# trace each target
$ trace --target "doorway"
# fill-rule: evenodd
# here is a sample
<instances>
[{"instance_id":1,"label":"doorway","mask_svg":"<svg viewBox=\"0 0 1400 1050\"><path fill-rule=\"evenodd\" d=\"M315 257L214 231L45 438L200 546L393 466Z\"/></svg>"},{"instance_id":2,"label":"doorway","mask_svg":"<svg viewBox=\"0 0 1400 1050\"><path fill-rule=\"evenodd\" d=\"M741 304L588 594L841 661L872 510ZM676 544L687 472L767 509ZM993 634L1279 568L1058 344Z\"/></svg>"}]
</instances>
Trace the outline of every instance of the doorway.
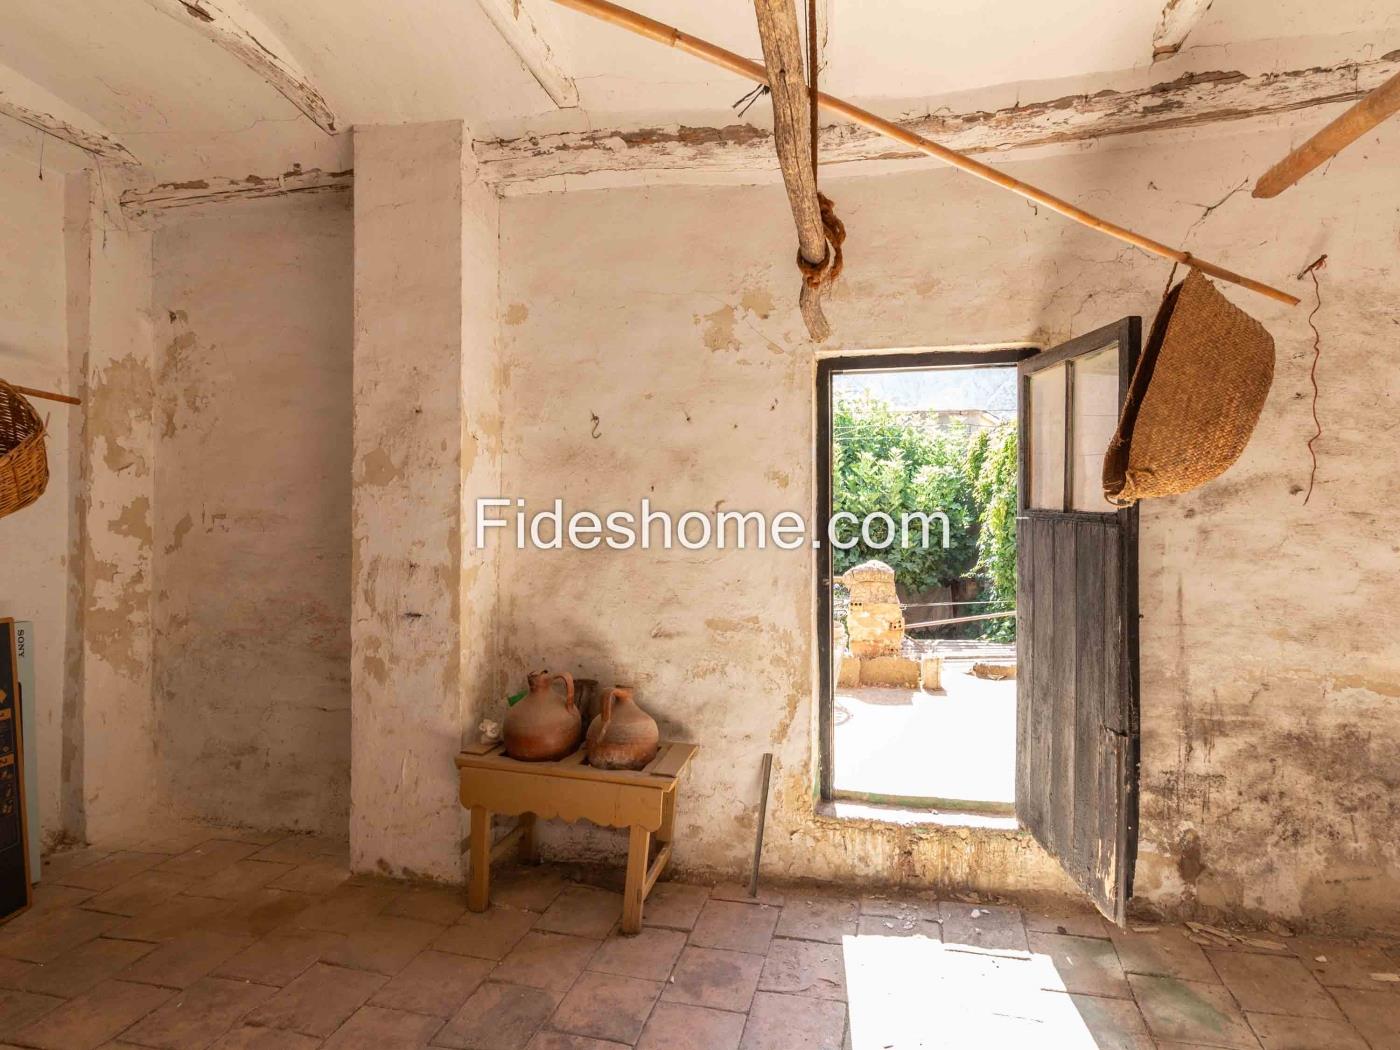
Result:
<instances>
[{"instance_id":1,"label":"doorway","mask_svg":"<svg viewBox=\"0 0 1400 1050\"><path fill-rule=\"evenodd\" d=\"M843 357L819 362L819 520L834 522L833 532L818 556L822 661L822 793L824 798L1012 817L1014 813L1016 774L1016 530L1018 473L1018 363L1034 351L1016 349Z\"/></svg>"}]
</instances>

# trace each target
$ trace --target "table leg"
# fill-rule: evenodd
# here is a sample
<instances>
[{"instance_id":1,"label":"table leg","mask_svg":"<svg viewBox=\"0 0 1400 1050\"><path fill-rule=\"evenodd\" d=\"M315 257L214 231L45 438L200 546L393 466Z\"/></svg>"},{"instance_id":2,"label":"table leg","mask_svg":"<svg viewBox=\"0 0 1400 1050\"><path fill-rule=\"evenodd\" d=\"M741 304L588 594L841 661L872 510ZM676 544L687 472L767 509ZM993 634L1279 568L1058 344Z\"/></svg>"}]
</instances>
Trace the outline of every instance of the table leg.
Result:
<instances>
[{"instance_id":1,"label":"table leg","mask_svg":"<svg viewBox=\"0 0 1400 1050\"><path fill-rule=\"evenodd\" d=\"M663 798L663 804L661 824L656 834L656 838L661 844L673 842L676 799L677 792L674 786L670 791L666 792Z\"/></svg>"},{"instance_id":2,"label":"table leg","mask_svg":"<svg viewBox=\"0 0 1400 1050\"><path fill-rule=\"evenodd\" d=\"M651 833L642 826L632 825L629 834L629 847L624 894L621 930L625 934L638 934L641 930L643 905L650 847Z\"/></svg>"},{"instance_id":3,"label":"table leg","mask_svg":"<svg viewBox=\"0 0 1400 1050\"><path fill-rule=\"evenodd\" d=\"M468 895L468 908L473 912L485 912L489 905L489 890L491 845L490 838L491 819L489 811L480 806L471 806L471 820L469 836L470 852L470 869Z\"/></svg>"},{"instance_id":4,"label":"table leg","mask_svg":"<svg viewBox=\"0 0 1400 1050\"><path fill-rule=\"evenodd\" d=\"M536 863L538 859L535 837L536 825L536 814L527 812L520 815L519 822L522 832L519 848L519 858L524 863Z\"/></svg>"}]
</instances>

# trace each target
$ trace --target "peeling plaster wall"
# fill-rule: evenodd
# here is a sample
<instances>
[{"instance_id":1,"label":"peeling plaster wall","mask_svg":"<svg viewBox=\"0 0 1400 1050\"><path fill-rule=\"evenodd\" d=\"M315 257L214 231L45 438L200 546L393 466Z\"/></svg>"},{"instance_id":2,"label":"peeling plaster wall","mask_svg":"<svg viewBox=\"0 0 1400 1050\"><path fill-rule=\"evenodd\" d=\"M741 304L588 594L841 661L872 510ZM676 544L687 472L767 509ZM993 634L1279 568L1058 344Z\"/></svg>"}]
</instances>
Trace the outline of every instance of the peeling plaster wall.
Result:
<instances>
[{"instance_id":1,"label":"peeling plaster wall","mask_svg":"<svg viewBox=\"0 0 1400 1050\"><path fill-rule=\"evenodd\" d=\"M47 418L50 480L44 496L23 511L0 519L0 616L34 621L36 733L24 743L38 756L38 798L42 835L52 841L62 830L61 747L65 660L70 624L67 585L70 544L76 517L71 469L79 411L52 401L32 400L42 418ZM39 180L34 161L0 153L0 243L6 247L0 254L0 378L22 385L71 393L77 385L69 360L66 302L67 286L64 233L65 177L59 172Z\"/></svg>"},{"instance_id":2,"label":"peeling plaster wall","mask_svg":"<svg viewBox=\"0 0 1400 1050\"><path fill-rule=\"evenodd\" d=\"M151 302L151 236L114 218L102 204L101 191L120 192L121 184L109 172L104 183L90 176L70 178L67 240L68 252L70 353L81 375L83 455L74 594L79 645L71 646L65 696L62 780L72 796L70 828L77 836L99 841L138 831L161 805L156 767L159 748L152 699L152 654L154 449Z\"/></svg>"},{"instance_id":3,"label":"peeling plaster wall","mask_svg":"<svg viewBox=\"0 0 1400 1050\"><path fill-rule=\"evenodd\" d=\"M1018 176L1239 270L1283 283L1325 250L1321 413L1326 423L1316 492L1306 507L1310 338L1306 314L1232 288L1226 292L1269 327L1279 343L1276 385L1251 447L1228 476L1192 494L1143 508L1141 548L1143 759L1139 903L1183 913L1257 912L1323 924L1400 928L1400 650L1389 615L1397 542L1381 511L1399 495L1389 467L1400 373L1384 363L1400 314L1400 218L1392 192L1400 139L1374 135L1277 201L1253 201L1244 187L1300 134L1257 124L1216 135L1182 133L1005 165ZM598 511L635 508L643 496L668 509L794 509L808 516L813 503L814 357L799 328L790 214L781 188L674 187L518 198L503 203L501 308L505 373L504 495ZM1021 834L838 824L813 813L814 592L809 551L517 551L503 543L501 659L512 681L538 665L635 685L666 733L704 744L680 799L676 860L682 868L742 872L750 855L761 752L777 755L764 866L773 873L1012 890L1065 888L1056 865ZM827 310L842 350L1031 342L1045 347L1133 312L1151 320L1170 267L952 171L932 171L827 184L849 229L846 273ZM603 834L549 829L555 850L586 851L617 844Z\"/></svg>"},{"instance_id":4,"label":"peeling plaster wall","mask_svg":"<svg viewBox=\"0 0 1400 1050\"><path fill-rule=\"evenodd\" d=\"M348 821L350 740L349 677L352 216L349 192L233 203L170 214L155 234L154 312L156 321L154 566L158 589L155 619L154 680L162 769L169 797L183 816L343 835Z\"/></svg>"},{"instance_id":5,"label":"peeling plaster wall","mask_svg":"<svg viewBox=\"0 0 1400 1050\"><path fill-rule=\"evenodd\" d=\"M474 495L497 495L501 383L497 362L497 201L477 178L469 133L460 121L356 129L352 661L352 865L357 869L461 881L465 816L457 800L457 776L451 760L492 690L497 558L468 549L463 520Z\"/></svg>"}]
</instances>

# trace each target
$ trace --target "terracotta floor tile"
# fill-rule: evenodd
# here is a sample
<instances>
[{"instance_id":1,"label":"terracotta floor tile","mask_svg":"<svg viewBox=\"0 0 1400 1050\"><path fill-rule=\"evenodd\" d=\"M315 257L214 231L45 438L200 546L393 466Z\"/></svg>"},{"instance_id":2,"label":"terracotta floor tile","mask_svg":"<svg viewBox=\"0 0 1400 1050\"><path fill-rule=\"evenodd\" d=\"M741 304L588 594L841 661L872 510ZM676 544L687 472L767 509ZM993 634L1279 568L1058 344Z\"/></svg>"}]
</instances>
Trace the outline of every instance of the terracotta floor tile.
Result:
<instances>
[{"instance_id":1,"label":"terracotta floor tile","mask_svg":"<svg viewBox=\"0 0 1400 1050\"><path fill-rule=\"evenodd\" d=\"M761 904L771 907L782 907L786 902L786 895L782 892L768 888L761 884L756 897L749 894L749 887L747 883L727 882L714 886L710 892L711 899L750 904Z\"/></svg>"},{"instance_id":2,"label":"terracotta floor tile","mask_svg":"<svg viewBox=\"0 0 1400 1050\"><path fill-rule=\"evenodd\" d=\"M372 1006L366 1006L361 1008L323 1044L322 1050L416 1050L428 1045L429 1040L443 1025L442 1018Z\"/></svg>"},{"instance_id":3,"label":"terracotta floor tile","mask_svg":"<svg viewBox=\"0 0 1400 1050\"><path fill-rule=\"evenodd\" d=\"M595 971L656 981L666 981L686 942L686 935L678 930L644 927L640 933L635 935L614 934L606 939L587 967Z\"/></svg>"},{"instance_id":4,"label":"terracotta floor tile","mask_svg":"<svg viewBox=\"0 0 1400 1050\"><path fill-rule=\"evenodd\" d=\"M268 885L274 888L318 895L329 893L343 885L351 877L348 865L324 857L304 861ZM260 852L257 859L266 859Z\"/></svg>"},{"instance_id":5,"label":"terracotta floor tile","mask_svg":"<svg viewBox=\"0 0 1400 1050\"><path fill-rule=\"evenodd\" d=\"M53 880L66 885L89 890L95 893L106 891L118 886L134 876L163 862L167 858L158 854L138 852L119 852L110 854L91 864L85 865Z\"/></svg>"},{"instance_id":6,"label":"terracotta floor tile","mask_svg":"<svg viewBox=\"0 0 1400 1050\"><path fill-rule=\"evenodd\" d=\"M249 947L252 939L234 937L202 930L195 930L166 942L133 964L121 975L122 979L175 988L185 988L211 973L227 960Z\"/></svg>"},{"instance_id":7,"label":"terracotta floor tile","mask_svg":"<svg viewBox=\"0 0 1400 1050\"><path fill-rule=\"evenodd\" d=\"M589 886L572 886L563 890L536 922L533 928L545 932L551 932L598 938L606 937L621 918L622 894Z\"/></svg>"},{"instance_id":8,"label":"terracotta floor tile","mask_svg":"<svg viewBox=\"0 0 1400 1050\"><path fill-rule=\"evenodd\" d=\"M844 1003L764 992L758 992L755 997L740 1043L741 1050L840 1050L847 1022Z\"/></svg>"},{"instance_id":9,"label":"terracotta floor tile","mask_svg":"<svg viewBox=\"0 0 1400 1050\"><path fill-rule=\"evenodd\" d=\"M569 884L559 872L547 867L512 867L493 873L491 887L491 903L543 913Z\"/></svg>"},{"instance_id":10,"label":"terracotta floor tile","mask_svg":"<svg viewBox=\"0 0 1400 1050\"><path fill-rule=\"evenodd\" d=\"M35 1021L64 1004L65 999L55 996L9 989L0 990L0 1039L8 1038Z\"/></svg>"},{"instance_id":11,"label":"terracotta floor tile","mask_svg":"<svg viewBox=\"0 0 1400 1050\"><path fill-rule=\"evenodd\" d=\"M1385 990L1382 983L1375 980L1370 974L1377 973L1396 972L1400 967L1379 945L1358 943L1332 938L1310 937L1297 937L1288 942L1295 954L1322 985L1328 987L1347 987L1368 990Z\"/></svg>"},{"instance_id":12,"label":"terracotta floor tile","mask_svg":"<svg viewBox=\"0 0 1400 1050\"><path fill-rule=\"evenodd\" d=\"M140 915L161 904L182 891L193 881L190 877L157 870L147 870L111 889L88 899L83 906L88 909L128 917Z\"/></svg>"},{"instance_id":13,"label":"terracotta floor tile","mask_svg":"<svg viewBox=\"0 0 1400 1050\"><path fill-rule=\"evenodd\" d=\"M1258 1044L1242 1014L1223 985L1183 981L1176 978L1133 974L1128 977L1135 997L1152 1035L1160 1040L1202 1043L1215 1046L1256 1050Z\"/></svg>"},{"instance_id":14,"label":"terracotta floor tile","mask_svg":"<svg viewBox=\"0 0 1400 1050\"><path fill-rule=\"evenodd\" d=\"M472 995L448 1024L433 1039L434 1045L465 1050L523 1050L538 1030L542 1028L558 1004L560 996L546 990L487 981Z\"/></svg>"},{"instance_id":15,"label":"terracotta floor tile","mask_svg":"<svg viewBox=\"0 0 1400 1050\"><path fill-rule=\"evenodd\" d=\"M976 905L943 901L939 905L942 928L942 941L947 946L977 951L1018 953L1029 951L1026 934L1019 909L992 905Z\"/></svg>"},{"instance_id":16,"label":"terracotta floor tile","mask_svg":"<svg viewBox=\"0 0 1400 1050\"><path fill-rule=\"evenodd\" d=\"M1337 988L1332 993L1339 1004L1346 1018L1370 1044L1372 1050L1400 1050L1400 991L1372 991Z\"/></svg>"},{"instance_id":17,"label":"terracotta floor tile","mask_svg":"<svg viewBox=\"0 0 1400 1050\"><path fill-rule=\"evenodd\" d=\"M1155 1050L1155 1046L1138 1006L1130 999L1103 998L1089 995L1074 994L1067 997L1073 1006L1076 1030L1080 1025L1087 1030L1096 1050Z\"/></svg>"},{"instance_id":18,"label":"terracotta floor tile","mask_svg":"<svg viewBox=\"0 0 1400 1050\"><path fill-rule=\"evenodd\" d=\"M419 954L370 1000L369 1004L399 1010L406 1010L446 1018L451 1017L484 980L493 968L493 963L489 960L428 950Z\"/></svg>"},{"instance_id":19,"label":"terracotta floor tile","mask_svg":"<svg viewBox=\"0 0 1400 1050\"><path fill-rule=\"evenodd\" d=\"M410 887L397 894L385 908L382 914L448 925L456 922L466 914L467 904L464 890L459 887L430 885Z\"/></svg>"},{"instance_id":20,"label":"terracotta floor tile","mask_svg":"<svg viewBox=\"0 0 1400 1050\"><path fill-rule=\"evenodd\" d=\"M323 931L291 929L268 935L232 957L215 969L214 975L278 986L285 986L306 971L337 943L344 935Z\"/></svg>"},{"instance_id":21,"label":"terracotta floor tile","mask_svg":"<svg viewBox=\"0 0 1400 1050\"><path fill-rule=\"evenodd\" d=\"M394 892L386 887L342 885L300 913L295 920L296 926L342 933L350 933L362 927L380 914L394 896ZM285 879L268 888L277 888Z\"/></svg>"},{"instance_id":22,"label":"terracotta floor tile","mask_svg":"<svg viewBox=\"0 0 1400 1050\"><path fill-rule=\"evenodd\" d=\"M512 951L501 961L493 975L496 980L550 990L563 995L586 966L601 944L598 940L567 935L531 931L525 935Z\"/></svg>"},{"instance_id":23,"label":"terracotta floor tile","mask_svg":"<svg viewBox=\"0 0 1400 1050\"><path fill-rule=\"evenodd\" d=\"M857 920L856 934L862 937L921 937L941 941L942 931L941 922L935 919L924 918L915 914L902 916L860 915Z\"/></svg>"},{"instance_id":24,"label":"terracotta floor tile","mask_svg":"<svg viewBox=\"0 0 1400 1050\"><path fill-rule=\"evenodd\" d=\"M105 980L112 978L154 950L154 945L142 942L97 938L71 950L52 963L35 965L22 979L18 986L29 991L71 998L78 996Z\"/></svg>"},{"instance_id":25,"label":"terracotta floor tile","mask_svg":"<svg viewBox=\"0 0 1400 1050\"><path fill-rule=\"evenodd\" d=\"M48 963L54 961L78 946L110 931L122 921L112 916L79 908L66 908L39 916L34 921L20 925L17 920L0 929L0 955L32 962Z\"/></svg>"},{"instance_id":26,"label":"terracotta floor tile","mask_svg":"<svg viewBox=\"0 0 1400 1050\"><path fill-rule=\"evenodd\" d=\"M348 848L345 840L331 837L306 834L293 834L284 837L258 850L253 856L260 860L285 861L299 864L328 857L339 858Z\"/></svg>"},{"instance_id":27,"label":"terracotta floor tile","mask_svg":"<svg viewBox=\"0 0 1400 1050\"><path fill-rule=\"evenodd\" d=\"M662 1002L657 1005L648 1021L637 1044L637 1050L738 1050L746 1019L744 1014L678 1003Z\"/></svg>"},{"instance_id":28,"label":"terracotta floor tile","mask_svg":"<svg viewBox=\"0 0 1400 1050\"><path fill-rule=\"evenodd\" d=\"M244 859L228 865L214 875L195 879L185 891L189 895L233 900L244 897L253 892L286 875L294 869L294 864Z\"/></svg>"},{"instance_id":29,"label":"terracotta floor tile","mask_svg":"<svg viewBox=\"0 0 1400 1050\"><path fill-rule=\"evenodd\" d=\"M268 888L261 888L229 903L227 909L206 921L205 928L231 936L260 937L295 923L318 899L305 894Z\"/></svg>"},{"instance_id":30,"label":"terracotta floor tile","mask_svg":"<svg viewBox=\"0 0 1400 1050\"><path fill-rule=\"evenodd\" d=\"M844 1001L846 997L844 956L840 945L785 939L777 936L772 942L762 970L758 986L759 990Z\"/></svg>"},{"instance_id":31,"label":"terracotta floor tile","mask_svg":"<svg viewBox=\"0 0 1400 1050\"><path fill-rule=\"evenodd\" d=\"M357 969L370 970L390 976L395 975L445 930L441 925L405 918L378 916L354 931L349 932L322 955L323 961Z\"/></svg>"},{"instance_id":32,"label":"terracotta floor tile","mask_svg":"<svg viewBox=\"0 0 1400 1050\"><path fill-rule=\"evenodd\" d=\"M632 1050L627 1044L595 1039L589 1037L554 1031L538 1031L527 1045L526 1050Z\"/></svg>"},{"instance_id":33,"label":"terracotta floor tile","mask_svg":"<svg viewBox=\"0 0 1400 1050\"><path fill-rule=\"evenodd\" d=\"M169 990L146 985L110 980L69 1001L13 1035L20 1044L47 1050L95 1050L168 1000L174 993Z\"/></svg>"},{"instance_id":34,"label":"terracotta floor tile","mask_svg":"<svg viewBox=\"0 0 1400 1050\"><path fill-rule=\"evenodd\" d=\"M1289 1017L1248 1012L1247 1018L1265 1050L1368 1050L1367 1043L1350 1023L1343 1020Z\"/></svg>"},{"instance_id":35,"label":"terracotta floor tile","mask_svg":"<svg viewBox=\"0 0 1400 1050\"><path fill-rule=\"evenodd\" d=\"M165 1050L203 1050L239 1023L244 1016L275 993L276 989L268 986L215 978L206 978L196 982L122 1034L124 1040Z\"/></svg>"},{"instance_id":36,"label":"terracotta floor tile","mask_svg":"<svg viewBox=\"0 0 1400 1050\"><path fill-rule=\"evenodd\" d=\"M95 896L93 891L73 886L68 886L55 882L47 881L47 869L45 869L45 882L31 888L31 905L28 914L40 914L58 909L72 907L90 900Z\"/></svg>"},{"instance_id":37,"label":"terracotta floor tile","mask_svg":"<svg viewBox=\"0 0 1400 1050\"><path fill-rule=\"evenodd\" d=\"M781 909L759 904L744 904L711 898L704 906L691 933L690 944L698 946L748 952L761 955L766 952L774 930L779 920Z\"/></svg>"},{"instance_id":38,"label":"terracotta floor tile","mask_svg":"<svg viewBox=\"0 0 1400 1050\"><path fill-rule=\"evenodd\" d=\"M540 917L537 913L509 907L495 906L482 913L465 913L458 922L439 935L432 945L433 949L495 960L503 959L520 941Z\"/></svg>"},{"instance_id":39,"label":"terracotta floor tile","mask_svg":"<svg viewBox=\"0 0 1400 1050\"><path fill-rule=\"evenodd\" d=\"M229 902L206 898L175 896L137 916L119 920L109 928L108 936L144 941L165 941L181 936L195 928L205 927L220 915L228 911L231 906Z\"/></svg>"},{"instance_id":40,"label":"terracotta floor tile","mask_svg":"<svg viewBox=\"0 0 1400 1050\"><path fill-rule=\"evenodd\" d=\"M377 991L388 979L382 975L317 963L284 987L246 1018L250 1024L289 1029L308 1035L328 1037Z\"/></svg>"},{"instance_id":41,"label":"terracotta floor tile","mask_svg":"<svg viewBox=\"0 0 1400 1050\"><path fill-rule=\"evenodd\" d=\"M692 946L685 948L675 967L672 978L662 996L667 1001L740 1012L747 1011L751 1004L766 961L762 955Z\"/></svg>"},{"instance_id":42,"label":"terracotta floor tile","mask_svg":"<svg viewBox=\"0 0 1400 1050\"><path fill-rule=\"evenodd\" d=\"M1188 939L1180 928L1166 927L1150 932L1143 932L1115 930L1110 934L1125 973L1173 977L1183 980L1219 983L1219 977L1199 946Z\"/></svg>"},{"instance_id":43,"label":"terracotta floor tile","mask_svg":"<svg viewBox=\"0 0 1400 1050\"><path fill-rule=\"evenodd\" d=\"M1124 998L1132 996L1129 986L1111 940L1046 933L1031 933L1027 939L1033 955L1047 959L1055 976L1043 986L1051 990Z\"/></svg>"},{"instance_id":44,"label":"terracotta floor tile","mask_svg":"<svg viewBox=\"0 0 1400 1050\"><path fill-rule=\"evenodd\" d=\"M110 851L91 846L62 850L50 854L42 859L42 867L43 881L50 883L64 882L66 877L82 867L93 864L107 856Z\"/></svg>"},{"instance_id":45,"label":"terracotta floor tile","mask_svg":"<svg viewBox=\"0 0 1400 1050\"><path fill-rule=\"evenodd\" d=\"M889 917L906 917L917 915L921 910L930 909L936 916L938 911L936 902L924 901L916 897L875 893L864 895L859 899L859 913L863 915Z\"/></svg>"},{"instance_id":46,"label":"terracotta floor tile","mask_svg":"<svg viewBox=\"0 0 1400 1050\"><path fill-rule=\"evenodd\" d=\"M1224 984L1245 1011L1304 1017L1341 1018L1341 1013L1334 1000L1296 958L1238 952L1208 951L1207 955Z\"/></svg>"},{"instance_id":47,"label":"terracotta floor tile","mask_svg":"<svg viewBox=\"0 0 1400 1050\"><path fill-rule=\"evenodd\" d=\"M709 887L676 882L657 882L647 897L643 909L643 921L645 925L665 927L687 931L692 929L705 902L709 897Z\"/></svg>"},{"instance_id":48,"label":"terracotta floor tile","mask_svg":"<svg viewBox=\"0 0 1400 1050\"><path fill-rule=\"evenodd\" d=\"M260 847L256 844L222 839L211 839L173 857L164 860L159 869L176 874L188 876L195 879L209 879L235 863L259 851Z\"/></svg>"},{"instance_id":49,"label":"terracotta floor tile","mask_svg":"<svg viewBox=\"0 0 1400 1050\"><path fill-rule=\"evenodd\" d=\"M551 1027L574 1034L632 1044L639 1038L643 1027L663 989L663 983L589 971L581 975L559 1005L551 1021Z\"/></svg>"},{"instance_id":50,"label":"terracotta floor tile","mask_svg":"<svg viewBox=\"0 0 1400 1050\"><path fill-rule=\"evenodd\" d=\"M1048 914L1026 912L1023 916L1025 927L1028 933L1046 933L1099 938L1107 938L1111 935L1109 926L1098 912L1091 910L1067 911Z\"/></svg>"},{"instance_id":51,"label":"terracotta floor tile","mask_svg":"<svg viewBox=\"0 0 1400 1050\"><path fill-rule=\"evenodd\" d=\"M809 899L789 896L776 928L774 936L839 944L844 936L855 935L858 901L817 897Z\"/></svg>"},{"instance_id":52,"label":"terracotta floor tile","mask_svg":"<svg viewBox=\"0 0 1400 1050\"><path fill-rule=\"evenodd\" d=\"M0 956L0 988L8 988L20 990L25 990L25 983L30 974L43 968L44 964L33 963L21 960Z\"/></svg>"},{"instance_id":53,"label":"terracotta floor tile","mask_svg":"<svg viewBox=\"0 0 1400 1050\"><path fill-rule=\"evenodd\" d=\"M321 1039L285 1030L245 1025L228 1033L211 1046L209 1050L318 1050L322 1045Z\"/></svg>"}]
</instances>

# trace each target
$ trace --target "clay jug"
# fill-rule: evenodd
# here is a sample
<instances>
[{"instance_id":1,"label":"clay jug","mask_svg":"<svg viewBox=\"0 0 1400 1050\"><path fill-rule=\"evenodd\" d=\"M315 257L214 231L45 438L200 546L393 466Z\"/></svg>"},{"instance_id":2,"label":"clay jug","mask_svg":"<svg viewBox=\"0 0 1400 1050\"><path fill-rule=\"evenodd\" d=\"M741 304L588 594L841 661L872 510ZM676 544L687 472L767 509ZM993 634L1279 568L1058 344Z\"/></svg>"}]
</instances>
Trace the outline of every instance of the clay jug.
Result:
<instances>
[{"instance_id":1,"label":"clay jug","mask_svg":"<svg viewBox=\"0 0 1400 1050\"><path fill-rule=\"evenodd\" d=\"M600 714L592 720L587 733L587 748L589 765L603 769L641 769L654 758L658 750L659 734L657 723L636 704L631 687L614 687L603 694Z\"/></svg>"},{"instance_id":2,"label":"clay jug","mask_svg":"<svg viewBox=\"0 0 1400 1050\"><path fill-rule=\"evenodd\" d=\"M509 708L504 721L503 740L506 753L511 757L526 761L544 761L560 759L575 750L581 737L581 717L575 702L575 687L571 675L564 673L551 676L547 670L528 674L528 695ZM552 688L555 681L564 683L566 693L561 698Z\"/></svg>"}]
</instances>

